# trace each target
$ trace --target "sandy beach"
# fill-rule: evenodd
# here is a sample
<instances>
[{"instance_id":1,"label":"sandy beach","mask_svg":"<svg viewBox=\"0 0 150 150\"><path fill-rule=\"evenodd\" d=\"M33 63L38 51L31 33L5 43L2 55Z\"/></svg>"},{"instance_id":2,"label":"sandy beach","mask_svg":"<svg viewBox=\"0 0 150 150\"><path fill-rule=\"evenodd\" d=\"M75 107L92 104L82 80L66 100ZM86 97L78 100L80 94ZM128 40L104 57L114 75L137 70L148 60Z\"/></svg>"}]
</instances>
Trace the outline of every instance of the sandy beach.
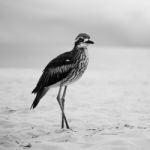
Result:
<instances>
[{"instance_id":1,"label":"sandy beach","mask_svg":"<svg viewBox=\"0 0 150 150\"><path fill-rule=\"evenodd\" d=\"M34 97L31 93L42 71L34 69L16 69L4 68L0 69L0 150L19 150L23 149L38 150L85 150L83 149L92 150L150 150L150 52L147 50L120 50L118 49L113 51L109 50L102 50L98 53L101 59L98 70L93 70L89 69L80 81L68 87L65 110L69 124L72 130L60 129L61 119L61 113L56 99L58 88L51 89L48 93L40 102L38 106L35 110L29 110ZM94 59L92 58L91 66L94 66Z\"/></svg>"}]
</instances>

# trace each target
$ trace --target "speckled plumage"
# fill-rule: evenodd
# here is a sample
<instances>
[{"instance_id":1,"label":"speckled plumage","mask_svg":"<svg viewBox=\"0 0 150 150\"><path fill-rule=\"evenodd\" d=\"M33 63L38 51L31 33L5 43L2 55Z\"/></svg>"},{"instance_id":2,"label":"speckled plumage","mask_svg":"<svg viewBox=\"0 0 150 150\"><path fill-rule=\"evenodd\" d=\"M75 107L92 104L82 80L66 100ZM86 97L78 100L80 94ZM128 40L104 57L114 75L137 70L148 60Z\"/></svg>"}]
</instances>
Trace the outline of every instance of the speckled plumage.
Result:
<instances>
[{"instance_id":1,"label":"speckled plumage","mask_svg":"<svg viewBox=\"0 0 150 150\"><path fill-rule=\"evenodd\" d=\"M36 87L35 88L32 92L34 93L38 93L42 88L46 87L50 87L58 83L60 83L57 85L67 85L73 82L79 78L83 74L87 67L89 58L88 59L87 49L85 48L79 48L79 49L64 53L60 55L54 59L47 65L43 71L43 73L39 80Z\"/></svg>"},{"instance_id":2,"label":"speckled plumage","mask_svg":"<svg viewBox=\"0 0 150 150\"><path fill-rule=\"evenodd\" d=\"M60 87L69 85L77 80L82 76L86 69L88 64L89 58L88 59L87 45L89 44L93 44L93 42L89 40L90 38L90 36L84 33L82 33L78 35L75 40L75 45L73 49L73 50L61 54L48 63L48 64L43 71L43 73L40 78L36 86L33 90L32 93L36 94L36 96L31 108L35 108L39 102L41 98L45 95L49 88L56 86L60 86Z\"/></svg>"}]
</instances>

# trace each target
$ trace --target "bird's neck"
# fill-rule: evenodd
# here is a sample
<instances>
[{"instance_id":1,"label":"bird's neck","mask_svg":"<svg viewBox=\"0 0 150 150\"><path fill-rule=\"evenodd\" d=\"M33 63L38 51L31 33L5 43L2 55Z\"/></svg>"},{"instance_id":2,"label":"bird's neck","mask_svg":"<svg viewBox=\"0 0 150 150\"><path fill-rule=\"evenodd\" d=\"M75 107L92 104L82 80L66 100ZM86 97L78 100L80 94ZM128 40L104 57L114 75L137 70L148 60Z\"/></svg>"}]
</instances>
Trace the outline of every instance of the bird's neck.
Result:
<instances>
[{"instance_id":1,"label":"bird's neck","mask_svg":"<svg viewBox=\"0 0 150 150\"><path fill-rule=\"evenodd\" d=\"M73 51L72 49L74 57L76 60L80 60L80 58L85 57L83 58L88 58L88 50L86 46L86 48L84 47L75 47L77 48L73 48ZM76 59L76 58L77 58L78 59ZM87 60L88 60L89 59L87 59Z\"/></svg>"},{"instance_id":2,"label":"bird's neck","mask_svg":"<svg viewBox=\"0 0 150 150\"><path fill-rule=\"evenodd\" d=\"M76 55L83 53L88 56L88 51L87 47L75 47L77 48L73 48L73 50L72 50L75 55L78 54Z\"/></svg>"}]
</instances>

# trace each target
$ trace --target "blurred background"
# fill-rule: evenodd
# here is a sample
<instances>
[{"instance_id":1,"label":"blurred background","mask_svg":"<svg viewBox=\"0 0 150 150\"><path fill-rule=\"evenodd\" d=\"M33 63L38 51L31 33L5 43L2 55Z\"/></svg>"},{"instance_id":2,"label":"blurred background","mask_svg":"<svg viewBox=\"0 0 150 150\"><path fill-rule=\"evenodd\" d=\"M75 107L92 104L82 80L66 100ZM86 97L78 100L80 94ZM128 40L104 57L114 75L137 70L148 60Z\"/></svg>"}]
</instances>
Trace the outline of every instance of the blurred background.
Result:
<instances>
[{"instance_id":1,"label":"blurred background","mask_svg":"<svg viewBox=\"0 0 150 150\"><path fill-rule=\"evenodd\" d=\"M116 47L119 50L126 48L130 50L138 49L142 50L149 49L150 45L150 1L146 0L12 0L1 0L0 3L0 67L9 68L43 68L52 58L61 53L72 49L74 40L78 33L84 32L89 34L94 42L95 40L95 45L89 48L93 59L96 57L98 62L98 51L106 47L113 51Z\"/></svg>"}]
</instances>

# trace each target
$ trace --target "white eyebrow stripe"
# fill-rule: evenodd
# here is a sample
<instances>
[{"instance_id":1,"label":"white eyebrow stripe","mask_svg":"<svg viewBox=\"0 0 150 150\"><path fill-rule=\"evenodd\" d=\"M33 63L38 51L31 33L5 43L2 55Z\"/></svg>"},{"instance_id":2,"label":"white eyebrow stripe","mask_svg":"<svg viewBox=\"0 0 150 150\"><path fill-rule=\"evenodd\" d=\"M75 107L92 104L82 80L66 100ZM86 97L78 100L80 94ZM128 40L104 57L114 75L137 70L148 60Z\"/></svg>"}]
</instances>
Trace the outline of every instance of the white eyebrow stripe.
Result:
<instances>
[{"instance_id":1,"label":"white eyebrow stripe","mask_svg":"<svg viewBox=\"0 0 150 150\"><path fill-rule=\"evenodd\" d=\"M84 42L88 41L90 39L87 38L83 40L85 41Z\"/></svg>"}]
</instances>

